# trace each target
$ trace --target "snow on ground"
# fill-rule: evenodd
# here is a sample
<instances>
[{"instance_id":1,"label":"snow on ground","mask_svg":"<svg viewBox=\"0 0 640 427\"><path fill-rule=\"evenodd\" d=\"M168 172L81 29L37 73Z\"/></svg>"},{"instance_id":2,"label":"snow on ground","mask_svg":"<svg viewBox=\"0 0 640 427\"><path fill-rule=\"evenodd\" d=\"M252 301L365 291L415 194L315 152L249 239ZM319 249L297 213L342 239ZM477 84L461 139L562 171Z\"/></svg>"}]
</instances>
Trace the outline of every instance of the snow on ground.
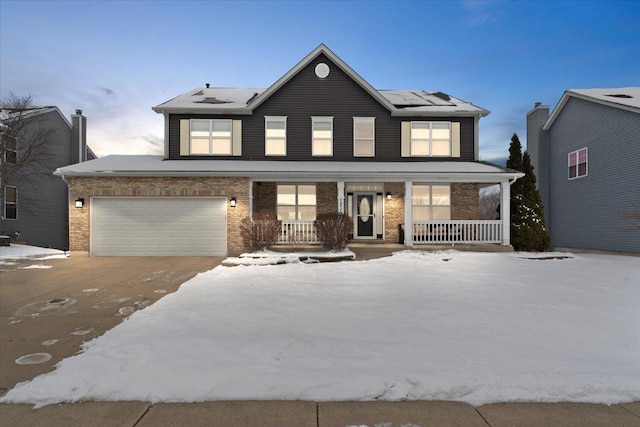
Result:
<instances>
[{"instance_id":1,"label":"snow on ground","mask_svg":"<svg viewBox=\"0 0 640 427\"><path fill-rule=\"evenodd\" d=\"M14 387L0 401L45 405L64 401L123 400L190 402L239 399L364 400L452 400L474 404L511 401L619 403L640 400L640 257L577 255L562 259L535 260L527 253L464 253L452 251L432 253L406 251L379 260L266 266L218 267L183 284L177 292L138 312L104 335L85 344L83 353L59 362L55 371Z\"/></svg>"},{"instance_id":2,"label":"snow on ground","mask_svg":"<svg viewBox=\"0 0 640 427\"><path fill-rule=\"evenodd\" d=\"M44 248L26 245L12 243L9 247L4 246L0 247L0 260L29 258L34 259L45 259L66 258L67 254L61 250L48 248Z\"/></svg>"},{"instance_id":3,"label":"snow on ground","mask_svg":"<svg viewBox=\"0 0 640 427\"><path fill-rule=\"evenodd\" d=\"M302 262L307 263L320 262L320 260L327 261L355 259L357 255L349 249L344 249L339 251L319 252L277 252L268 250L250 253L244 253L237 257L229 257L222 261L222 264L226 266L249 265L274 265L290 263L297 263Z\"/></svg>"}]
</instances>

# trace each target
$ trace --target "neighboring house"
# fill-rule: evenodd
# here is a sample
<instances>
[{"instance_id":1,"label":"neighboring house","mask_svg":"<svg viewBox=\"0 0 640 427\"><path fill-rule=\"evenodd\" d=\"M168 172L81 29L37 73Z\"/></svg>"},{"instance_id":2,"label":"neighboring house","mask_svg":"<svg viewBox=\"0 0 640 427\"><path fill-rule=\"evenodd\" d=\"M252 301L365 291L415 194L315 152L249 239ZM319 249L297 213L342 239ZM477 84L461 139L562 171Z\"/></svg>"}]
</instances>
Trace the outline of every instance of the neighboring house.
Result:
<instances>
[{"instance_id":1,"label":"neighboring house","mask_svg":"<svg viewBox=\"0 0 640 427\"><path fill-rule=\"evenodd\" d=\"M527 115L527 144L545 210L545 219L551 235L551 246L555 248L640 253L640 86L623 88L567 90L550 116L548 107L538 103Z\"/></svg>"},{"instance_id":2,"label":"neighboring house","mask_svg":"<svg viewBox=\"0 0 640 427\"><path fill-rule=\"evenodd\" d=\"M3 151L0 162L2 168L0 200L1 205L0 234L10 236L15 240L36 246L56 248L65 250L69 249L68 232L68 189L65 183L52 173L59 167L96 158L86 144L86 119L78 109L71 118L73 122L68 121L56 106L49 107L35 107L20 111L10 110L3 110L4 126L1 134ZM14 132L13 126L21 128Z\"/></svg>"},{"instance_id":3,"label":"neighboring house","mask_svg":"<svg viewBox=\"0 0 640 427\"><path fill-rule=\"evenodd\" d=\"M509 221L481 221L479 215L479 188L500 183L502 190L502 218L509 218L509 187L521 173L478 161L478 120L490 112L441 92L431 93L420 90L376 90L324 45L320 45L267 89L198 88L152 108L165 117L165 156L109 156L82 164L61 168L56 173L68 181L71 201L82 200L84 207L70 210L70 250L99 255L223 255L245 250L239 230L242 219L257 213L277 215L283 221L279 244L318 244L313 223L319 213L347 212L354 220L353 241L414 244L433 243L475 243L509 245Z\"/></svg>"}]
</instances>

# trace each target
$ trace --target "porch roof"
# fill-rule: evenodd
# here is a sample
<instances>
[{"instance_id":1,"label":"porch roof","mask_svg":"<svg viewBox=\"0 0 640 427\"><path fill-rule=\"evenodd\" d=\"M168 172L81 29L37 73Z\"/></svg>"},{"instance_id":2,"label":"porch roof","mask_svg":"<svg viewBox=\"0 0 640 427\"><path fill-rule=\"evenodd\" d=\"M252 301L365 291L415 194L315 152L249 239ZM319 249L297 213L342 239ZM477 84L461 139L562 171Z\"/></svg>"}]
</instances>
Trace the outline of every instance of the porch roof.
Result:
<instances>
[{"instance_id":1,"label":"porch roof","mask_svg":"<svg viewBox=\"0 0 640 427\"><path fill-rule=\"evenodd\" d=\"M163 156L151 155L110 155L101 158L60 168L55 171L54 175L71 177L88 176L101 177L114 176L225 176L246 177L254 180L273 181L301 180L316 181L391 181L424 180L448 182L499 182L522 177L523 173L484 162L437 161L411 162L384 162L362 161L355 162L333 161L260 161L234 160L165 160Z\"/></svg>"}]
</instances>

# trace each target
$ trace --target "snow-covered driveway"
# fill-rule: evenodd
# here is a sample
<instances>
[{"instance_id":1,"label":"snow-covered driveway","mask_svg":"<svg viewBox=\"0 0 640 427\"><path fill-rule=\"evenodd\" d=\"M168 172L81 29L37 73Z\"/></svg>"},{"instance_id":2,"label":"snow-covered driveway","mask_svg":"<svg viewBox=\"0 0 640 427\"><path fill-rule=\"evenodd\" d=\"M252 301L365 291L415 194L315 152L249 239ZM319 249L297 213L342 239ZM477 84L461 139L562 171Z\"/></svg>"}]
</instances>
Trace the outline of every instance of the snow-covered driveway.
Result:
<instances>
[{"instance_id":1,"label":"snow-covered driveway","mask_svg":"<svg viewBox=\"0 0 640 427\"><path fill-rule=\"evenodd\" d=\"M359 400L437 399L462 401L476 405L501 401L567 401L611 403L640 400L640 257L577 255L567 259L533 260L534 254L512 253L406 252L372 261L264 266L218 267L183 284L180 289L84 346L84 353L60 362L55 371L14 387L1 401L43 404L65 401L92 400L194 401L244 399Z\"/></svg>"}]
</instances>

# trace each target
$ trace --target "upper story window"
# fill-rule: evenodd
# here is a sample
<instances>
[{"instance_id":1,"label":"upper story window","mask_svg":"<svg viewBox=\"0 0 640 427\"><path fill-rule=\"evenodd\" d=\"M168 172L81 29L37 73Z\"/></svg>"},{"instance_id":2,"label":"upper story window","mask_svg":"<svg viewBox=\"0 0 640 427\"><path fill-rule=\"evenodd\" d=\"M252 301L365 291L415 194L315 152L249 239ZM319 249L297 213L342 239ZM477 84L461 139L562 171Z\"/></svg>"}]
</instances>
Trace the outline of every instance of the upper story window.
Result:
<instances>
[{"instance_id":1,"label":"upper story window","mask_svg":"<svg viewBox=\"0 0 640 427\"><path fill-rule=\"evenodd\" d=\"M587 147L579 150L568 153L568 159L569 179L573 179L581 177L586 176L588 172L588 154Z\"/></svg>"},{"instance_id":2,"label":"upper story window","mask_svg":"<svg viewBox=\"0 0 640 427\"><path fill-rule=\"evenodd\" d=\"M354 157L373 157L375 154L375 118L371 117L354 117L353 138L354 136Z\"/></svg>"},{"instance_id":3,"label":"upper story window","mask_svg":"<svg viewBox=\"0 0 640 427\"><path fill-rule=\"evenodd\" d=\"M4 186L4 206L3 213L5 219L17 219L17 187L13 186Z\"/></svg>"},{"instance_id":4,"label":"upper story window","mask_svg":"<svg viewBox=\"0 0 640 427\"><path fill-rule=\"evenodd\" d=\"M449 185L414 185L412 189L412 216L414 221L449 220L451 216L451 198Z\"/></svg>"},{"instance_id":5,"label":"upper story window","mask_svg":"<svg viewBox=\"0 0 640 427\"><path fill-rule=\"evenodd\" d=\"M411 142L410 153L411 156L452 156L451 139L451 122L435 122L413 121L411 124L411 134L410 138Z\"/></svg>"},{"instance_id":6,"label":"upper story window","mask_svg":"<svg viewBox=\"0 0 640 427\"><path fill-rule=\"evenodd\" d=\"M333 156L333 117L312 117L312 156Z\"/></svg>"},{"instance_id":7,"label":"upper story window","mask_svg":"<svg viewBox=\"0 0 640 427\"><path fill-rule=\"evenodd\" d=\"M232 121L226 119L220 120L216 119L212 120L204 119L192 119L190 123L190 154L195 155L232 155Z\"/></svg>"},{"instance_id":8,"label":"upper story window","mask_svg":"<svg viewBox=\"0 0 640 427\"><path fill-rule=\"evenodd\" d=\"M286 156L286 117L265 116L265 156Z\"/></svg>"},{"instance_id":9,"label":"upper story window","mask_svg":"<svg viewBox=\"0 0 640 427\"><path fill-rule=\"evenodd\" d=\"M10 164L16 164L17 160L17 142L16 138L12 137L4 136L2 140L4 147L4 153L3 162Z\"/></svg>"}]
</instances>

